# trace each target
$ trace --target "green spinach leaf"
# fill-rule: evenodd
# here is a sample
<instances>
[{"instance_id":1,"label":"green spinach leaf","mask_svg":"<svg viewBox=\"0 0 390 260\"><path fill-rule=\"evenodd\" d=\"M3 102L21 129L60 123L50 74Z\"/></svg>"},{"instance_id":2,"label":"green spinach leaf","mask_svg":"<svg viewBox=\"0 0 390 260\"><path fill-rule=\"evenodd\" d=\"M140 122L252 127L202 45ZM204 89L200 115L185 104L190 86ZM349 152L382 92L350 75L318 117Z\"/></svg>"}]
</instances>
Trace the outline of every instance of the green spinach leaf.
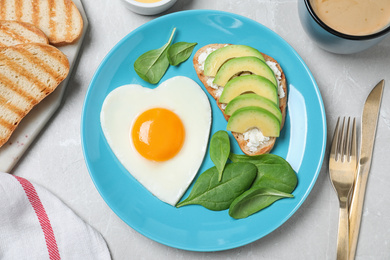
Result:
<instances>
[{"instance_id":1,"label":"green spinach leaf","mask_svg":"<svg viewBox=\"0 0 390 260\"><path fill-rule=\"evenodd\" d=\"M283 198L290 198L295 197L291 194L282 192L271 188L259 187L255 186L245 192L234 200L231 205L229 209L229 215L234 218L237 219L245 218L267 207L276 201Z\"/></svg>"},{"instance_id":2,"label":"green spinach leaf","mask_svg":"<svg viewBox=\"0 0 390 260\"><path fill-rule=\"evenodd\" d=\"M234 162L249 162L254 164L258 168L258 172L256 180L254 182L253 186L260 187L271 188L283 192L287 193L291 193L295 188L297 184L297 177L294 171L290 165L286 160L279 156L272 154L266 154L255 156L248 156L244 155L230 154L229 159Z\"/></svg>"},{"instance_id":3,"label":"green spinach leaf","mask_svg":"<svg viewBox=\"0 0 390 260\"><path fill-rule=\"evenodd\" d=\"M168 50L168 59L170 64L174 66L176 66L185 61L190 57L194 48L197 44L197 43L177 42L170 46Z\"/></svg>"},{"instance_id":4,"label":"green spinach leaf","mask_svg":"<svg viewBox=\"0 0 390 260\"><path fill-rule=\"evenodd\" d=\"M165 73L169 66L169 62L167 52L172 41L176 28L174 28L169 39L167 43L160 48L159 49L151 50L141 55L134 63L134 68L137 74L144 80L152 84L157 84L161 79Z\"/></svg>"},{"instance_id":5,"label":"green spinach leaf","mask_svg":"<svg viewBox=\"0 0 390 260\"><path fill-rule=\"evenodd\" d=\"M228 134L226 131L220 130L213 135L210 141L210 146L209 150L211 159L215 165L219 173L219 177L218 180L221 181L224 168L230 153L230 142Z\"/></svg>"},{"instance_id":6,"label":"green spinach leaf","mask_svg":"<svg viewBox=\"0 0 390 260\"><path fill-rule=\"evenodd\" d=\"M201 174L195 183L189 196L184 200L175 206L179 207L192 204L198 204L203 206L208 209L216 211L228 209L233 200L240 195L251 186L252 183L256 176L257 169L252 163L231 163L226 166L223 175L221 182L218 181L218 172L215 166Z\"/></svg>"}]
</instances>

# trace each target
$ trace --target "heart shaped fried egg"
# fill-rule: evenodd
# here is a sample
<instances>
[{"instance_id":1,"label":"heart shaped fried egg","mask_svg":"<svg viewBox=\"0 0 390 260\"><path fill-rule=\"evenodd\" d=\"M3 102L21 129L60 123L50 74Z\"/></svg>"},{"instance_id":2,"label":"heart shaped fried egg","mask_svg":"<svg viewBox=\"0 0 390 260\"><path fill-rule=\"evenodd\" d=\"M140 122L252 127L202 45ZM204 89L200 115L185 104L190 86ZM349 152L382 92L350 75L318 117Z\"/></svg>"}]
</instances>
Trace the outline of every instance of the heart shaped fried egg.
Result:
<instances>
[{"instance_id":1,"label":"heart shaped fried egg","mask_svg":"<svg viewBox=\"0 0 390 260\"><path fill-rule=\"evenodd\" d=\"M167 80L154 89L148 88L133 84L118 87L108 94L103 104L100 116L102 130L107 141L113 152L120 162L131 174L137 180L156 197L169 204L176 205L196 175L202 163L207 147L211 122L211 110L209 100L199 85L191 79L183 76L178 76Z\"/></svg>"}]
</instances>

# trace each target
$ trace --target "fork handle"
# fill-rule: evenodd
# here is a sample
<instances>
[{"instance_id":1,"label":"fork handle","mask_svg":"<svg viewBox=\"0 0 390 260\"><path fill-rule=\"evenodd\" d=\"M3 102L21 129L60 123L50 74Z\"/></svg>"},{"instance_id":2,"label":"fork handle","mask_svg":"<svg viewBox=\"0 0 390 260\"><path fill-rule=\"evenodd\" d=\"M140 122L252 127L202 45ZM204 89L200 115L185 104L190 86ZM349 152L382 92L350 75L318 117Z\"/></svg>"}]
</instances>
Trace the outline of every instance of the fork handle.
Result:
<instances>
[{"instance_id":1,"label":"fork handle","mask_svg":"<svg viewBox=\"0 0 390 260\"><path fill-rule=\"evenodd\" d=\"M337 247L337 260L348 260L349 246L349 220L348 209L348 205L347 201L340 201L339 222L338 232Z\"/></svg>"}]
</instances>

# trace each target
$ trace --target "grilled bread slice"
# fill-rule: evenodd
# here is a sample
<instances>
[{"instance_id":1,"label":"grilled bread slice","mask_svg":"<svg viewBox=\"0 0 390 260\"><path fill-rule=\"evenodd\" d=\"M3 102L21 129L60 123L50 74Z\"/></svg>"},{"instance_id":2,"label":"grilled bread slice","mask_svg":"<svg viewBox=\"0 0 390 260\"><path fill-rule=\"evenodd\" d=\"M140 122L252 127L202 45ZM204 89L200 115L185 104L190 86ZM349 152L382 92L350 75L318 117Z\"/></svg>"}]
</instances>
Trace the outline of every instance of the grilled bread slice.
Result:
<instances>
[{"instance_id":1,"label":"grilled bread slice","mask_svg":"<svg viewBox=\"0 0 390 260\"><path fill-rule=\"evenodd\" d=\"M80 13L75 4L70 0L0 0L0 20L13 20L25 22L33 24L42 30L48 37L51 44L58 46L70 44L78 40L82 33L83 25L83 21Z\"/></svg>"},{"instance_id":2,"label":"grilled bread slice","mask_svg":"<svg viewBox=\"0 0 390 260\"><path fill-rule=\"evenodd\" d=\"M0 47L10 46L27 43L37 43L48 44L49 42L47 36L39 29L35 26L31 24L17 21L4 20L0 20Z\"/></svg>"},{"instance_id":3,"label":"grilled bread slice","mask_svg":"<svg viewBox=\"0 0 390 260\"><path fill-rule=\"evenodd\" d=\"M66 56L56 48L46 44L30 43L7 47L0 47L0 147L7 141L19 123L28 113L32 108L40 102L48 95L53 92L58 85L65 79L69 71L69 63Z\"/></svg>"},{"instance_id":4,"label":"grilled bread slice","mask_svg":"<svg viewBox=\"0 0 390 260\"><path fill-rule=\"evenodd\" d=\"M210 77L204 75L203 65L200 62L200 56L210 52L210 51L218 49L226 46L228 44L209 44L199 49L195 54L193 60L194 67L198 77L204 85L206 89L209 93L216 101L218 106L222 112L226 120L228 120L230 116L226 115L224 111L226 105L219 102L219 97L222 90L214 88L210 85ZM244 139L244 135L240 133L232 132L232 134L237 141L242 151L246 154L251 156L258 155L270 152L275 144L276 138L274 137L269 137L269 140L261 143L255 150L247 145L248 141ZM262 54L266 61L275 63L277 68L280 72L280 78L278 79L280 87L283 88L284 96L279 96L279 107L281 111L282 115L281 129L283 127L285 119L286 114L287 98L287 88L286 79L282 69L278 62L271 57L263 53Z\"/></svg>"}]
</instances>

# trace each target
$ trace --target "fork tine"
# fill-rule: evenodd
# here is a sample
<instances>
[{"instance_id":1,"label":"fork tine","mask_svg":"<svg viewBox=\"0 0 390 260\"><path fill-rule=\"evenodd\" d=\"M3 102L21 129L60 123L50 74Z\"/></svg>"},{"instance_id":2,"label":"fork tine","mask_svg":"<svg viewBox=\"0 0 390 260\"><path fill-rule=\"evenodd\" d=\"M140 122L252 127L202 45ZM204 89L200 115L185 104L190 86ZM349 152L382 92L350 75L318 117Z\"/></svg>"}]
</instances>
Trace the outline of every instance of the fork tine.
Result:
<instances>
[{"instance_id":1,"label":"fork tine","mask_svg":"<svg viewBox=\"0 0 390 260\"><path fill-rule=\"evenodd\" d=\"M346 132L344 138L343 149L342 153L343 161L350 161L351 150L351 146L350 123L350 117L348 117L347 124Z\"/></svg>"},{"instance_id":2,"label":"fork tine","mask_svg":"<svg viewBox=\"0 0 390 260\"><path fill-rule=\"evenodd\" d=\"M351 152L351 157L352 159L356 159L358 151L357 145L357 141L356 124L356 118L353 119L352 133L352 137Z\"/></svg>"},{"instance_id":3,"label":"fork tine","mask_svg":"<svg viewBox=\"0 0 390 260\"><path fill-rule=\"evenodd\" d=\"M339 140L338 149L338 158L342 159L340 160L343 161L344 161L345 150L346 144L345 146L346 141L345 134L344 135L345 127L345 123L346 119L344 116L342 126L340 131L341 131Z\"/></svg>"},{"instance_id":4,"label":"fork tine","mask_svg":"<svg viewBox=\"0 0 390 260\"><path fill-rule=\"evenodd\" d=\"M338 117L338 118L334 132L333 137L331 148L330 156L333 157L337 160L337 154L339 139L339 127L340 117Z\"/></svg>"}]
</instances>

